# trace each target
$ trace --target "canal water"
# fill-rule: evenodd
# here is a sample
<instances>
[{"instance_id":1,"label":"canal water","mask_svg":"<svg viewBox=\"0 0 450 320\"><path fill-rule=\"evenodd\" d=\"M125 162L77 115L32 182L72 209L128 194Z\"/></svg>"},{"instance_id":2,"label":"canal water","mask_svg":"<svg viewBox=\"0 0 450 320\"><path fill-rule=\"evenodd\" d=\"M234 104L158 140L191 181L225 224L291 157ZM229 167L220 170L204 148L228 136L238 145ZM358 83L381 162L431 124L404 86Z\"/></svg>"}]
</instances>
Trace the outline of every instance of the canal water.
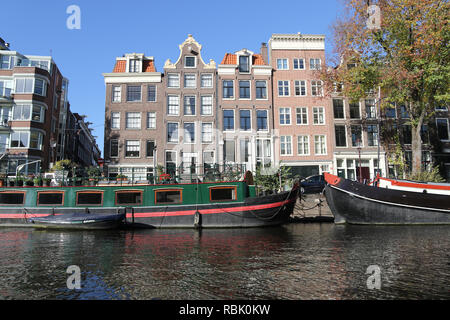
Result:
<instances>
[{"instance_id":1,"label":"canal water","mask_svg":"<svg viewBox=\"0 0 450 320\"><path fill-rule=\"evenodd\" d=\"M450 226L341 226L330 223L318 224L303 224L297 223L272 228L192 230L130 230L70 232L9 228L0 228L0 299L225 299L450 299ZM68 266L77 266L80 271L80 289L68 289L68 279L75 274L67 273Z\"/></svg>"}]
</instances>

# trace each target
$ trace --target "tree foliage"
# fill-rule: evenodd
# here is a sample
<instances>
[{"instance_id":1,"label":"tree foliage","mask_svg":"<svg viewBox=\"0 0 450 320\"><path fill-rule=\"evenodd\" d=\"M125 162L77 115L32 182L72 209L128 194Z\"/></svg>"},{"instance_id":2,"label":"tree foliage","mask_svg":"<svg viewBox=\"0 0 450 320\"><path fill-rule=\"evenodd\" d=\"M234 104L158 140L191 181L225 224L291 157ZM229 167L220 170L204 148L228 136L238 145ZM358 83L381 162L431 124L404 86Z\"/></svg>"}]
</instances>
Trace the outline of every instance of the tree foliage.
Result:
<instances>
[{"instance_id":1,"label":"tree foliage","mask_svg":"<svg viewBox=\"0 0 450 320\"><path fill-rule=\"evenodd\" d=\"M343 0L346 10L344 15L336 21L332 27L333 31L334 52L330 60L334 66L323 71L322 76L325 80L325 86L331 93L336 82L342 84L342 94L355 102L364 97L371 90L380 88L381 97L380 109L396 104L405 106L409 114L412 133L413 173L421 170L421 146L420 129L427 117L431 116L436 105L450 103L450 55L449 0L379 0L375 1ZM381 13L379 24L374 25L371 19L375 16L368 9L375 4ZM347 68L348 63L352 63L353 68Z\"/></svg>"}]
</instances>

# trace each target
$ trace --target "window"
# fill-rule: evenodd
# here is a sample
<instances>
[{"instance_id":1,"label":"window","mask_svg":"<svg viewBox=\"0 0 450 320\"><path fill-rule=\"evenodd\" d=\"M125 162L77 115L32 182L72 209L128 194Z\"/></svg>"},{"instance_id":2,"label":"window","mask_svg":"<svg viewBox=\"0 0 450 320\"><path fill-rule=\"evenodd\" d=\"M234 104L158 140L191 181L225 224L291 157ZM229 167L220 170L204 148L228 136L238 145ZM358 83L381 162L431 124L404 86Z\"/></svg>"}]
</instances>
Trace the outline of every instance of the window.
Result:
<instances>
[{"instance_id":1,"label":"window","mask_svg":"<svg viewBox=\"0 0 450 320\"><path fill-rule=\"evenodd\" d=\"M177 204L182 203L182 190L155 190L155 204Z\"/></svg>"},{"instance_id":2,"label":"window","mask_svg":"<svg viewBox=\"0 0 450 320\"><path fill-rule=\"evenodd\" d=\"M407 106L401 105L400 108L400 112L401 118L409 118L409 113L406 107Z\"/></svg>"},{"instance_id":3,"label":"window","mask_svg":"<svg viewBox=\"0 0 450 320\"><path fill-rule=\"evenodd\" d=\"M335 133L336 143L336 147L345 147L347 146L346 141L346 132L345 125L335 125Z\"/></svg>"},{"instance_id":4,"label":"window","mask_svg":"<svg viewBox=\"0 0 450 320\"><path fill-rule=\"evenodd\" d=\"M41 150L42 148L43 133L36 131L31 131L30 134L30 148L33 149Z\"/></svg>"},{"instance_id":5,"label":"window","mask_svg":"<svg viewBox=\"0 0 450 320\"><path fill-rule=\"evenodd\" d=\"M305 135L299 135L297 138L297 147L298 155L309 155L309 136Z\"/></svg>"},{"instance_id":6,"label":"window","mask_svg":"<svg viewBox=\"0 0 450 320\"><path fill-rule=\"evenodd\" d=\"M251 130L251 114L250 110L241 110L239 111L240 117L240 130L244 131L248 131Z\"/></svg>"},{"instance_id":7,"label":"window","mask_svg":"<svg viewBox=\"0 0 450 320\"><path fill-rule=\"evenodd\" d=\"M141 127L141 114L138 112L127 112L126 115L126 129L140 129Z\"/></svg>"},{"instance_id":8,"label":"window","mask_svg":"<svg viewBox=\"0 0 450 320\"><path fill-rule=\"evenodd\" d=\"M25 200L25 192L0 192L0 205L23 205Z\"/></svg>"},{"instance_id":9,"label":"window","mask_svg":"<svg viewBox=\"0 0 450 320\"><path fill-rule=\"evenodd\" d=\"M234 131L234 110L223 110L224 129L224 131Z\"/></svg>"},{"instance_id":10,"label":"window","mask_svg":"<svg viewBox=\"0 0 450 320\"><path fill-rule=\"evenodd\" d=\"M167 126L167 132L168 142L178 142L178 123L168 123Z\"/></svg>"},{"instance_id":11,"label":"window","mask_svg":"<svg viewBox=\"0 0 450 320\"><path fill-rule=\"evenodd\" d=\"M130 59L129 62L129 72L136 73L141 71L140 64L140 60L138 59Z\"/></svg>"},{"instance_id":12,"label":"window","mask_svg":"<svg viewBox=\"0 0 450 320\"><path fill-rule=\"evenodd\" d=\"M8 81L0 80L0 96L10 97L12 92L12 81Z\"/></svg>"},{"instance_id":13,"label":"window","mask_svg":"<svg viewBox=\"0 0 450 320\"><path fill-rule=\"evenodd\" d=\"M292 155L292 137L290 136L280 136L280 154L283 155Z\"/></svg>"},{"instance_id":14,"label":"window","mask_svg":"<svg viewBox=\"0 0 450 320\"><path fill-rule=\"evenodd\" d=\"M10 63L10 60L12 57L8 55L4 55L0 56L0 69L11 69L13 64L14 63Z\"/></svg>"},{"instance_id":15,"label":"window","mask_svg":"<svg viewBox=\"0 0 450 320\"><path fill-rule=\"evenodd\" d=\"M167 115L178 115L179 113L180 96L169 95L168 98L168 104L167 111Z\"/></svg>"},{"instance_id":16,"label":"window","mask_svg":"<svg viewBox=\"0 0 450 320\"><path fill-rule=\"evenodd\" d=\"M152 157L154 156L154 152L155 142L154 140L147 140L146 143L146 157Z\"/></svg>"},{"instance_id":17,"label":"window","mask_svg":"<svg viewBox=\"0 0 450 320\"><path fill-rule=\"evenodd\" d=\"M267 99L267 82L262 80L256 80L256 99Z\"/></svg>"},{"instance_id":18,"label":"window","mask_svg":"<svg viewBox=\"0 0 450 320\"><path fill-rule=\"evenodd\" d=\"M179 88L180 86L180 75L178 74L173 73L169 73L167 77L168 77L168 87L171 88Z\"/></svg>"},{"instance_id":19,"label":"window","mask_svg":"<svg viewBox=\"0 0 450 320\"><path fill-rule=\"evenodd\" d=\"M140 155L140 141L138 140L126 140L125 151L125 157L133 157L138 158Z\"/></svg>"},{"instance_id":20,"label":"window","mask_svg":"<svg viewBox=\"0 0 450 320\"><path fill-rule=\"evenodd\" d=\"M289 96L289 81L284 81L280 80L279 82L278 80L278 95L281 96Z\"/></svg>"},{"instance_id":21,"label":"window","mask_svg":"<svg viewBox=\"0 0 450 320\"><path fill-rule=\"evenodd\" d=\"M196 172L197 157L197 153L184 152L182 158L182 165L183 169L182 173L185 174L195 174Z\"/></svg>"},{"instance_id":22,"label":"window","mask_svg":"<svg viewBox=\"0 0 450 320\"><path fill-rule=\"evenodd\" d=\"M213 100L212 96L201 96L201 115L212 115L213 105L212 107Z\"/></svg>"},{"instance_id":23,"label":"window","mask_svg":"<svg viewBox=\"0 0 450 320\"><path fill-rule=\"evenodd\" d=\"M257 121L257 131L264 131L268 130L267 117L267 110L258 110L256 111Z\"/></svg>"},{"instance_id":24,"label":"window","mask_svg":"<svg viewBox=\"0 0 450 320\"><path fill-rule=\"evenodd\" d=\"M311 95L314 96L321 96L323 95L322 88L322 81L318 80L319 81L313 80L311 82Z\"/></svg>"},{"instance_id":25,"label":"window","mask_svg":"<svg viewBox=\"0 0 450 320\"><path fill-rule=\"evenodd\" d=\"M147 112L147 129L156 129L156 112Z\"/></svg>"},{"instance_id":26,"label":"window","mask_svg":"<svg viewBox=\"0 0 450 320\"><path fill-rule=\"evenodd\" d=\"M352 147L355 147L362 146L362 131L361 126L356 125L352 125L351 127L352 143Z\"/></svg>"},{"instance_id":27,"label":"window","mask_svg":"<svg viewBox=\"0 0 450 320\"><path fill-rule=\"evenodd\" d=\"M111 112L111 129L120 129L120 112Z\"/></svg>"},{"instance_id":28,"label":"window","mask_svg":"<svg viewBox=\"0 0 450 320\"><path fill-rule=\"evenodd\" d=\"M44 81L40 79L35 79L35 82L34 93L39 95L44 96Z\"/></svg>"},{"instance_id":29,"label":"window","mask_svg":"<svg viewBox=\"0 0 450 320\"><path fill-rule=\"evenodd\" d=\"M239 72L243 72L248 73L249 71L249 56L239 56Z\"/></svg>"},{"instance_id":30,"label":"window","mask_svg":"<svg viewBox=\"0 0 450 320\"><path fill-rule=\"evenodd\" d=\"M304 80L295 80L294 83L295 91L295 95L298 96L306 96L306 81Z\"/></svg>"},{"instance_id":31,"label":"window","mask_svg":"<svg viewBox=\"0 0 450 320\"><path fill-rule=\"evenodd\" d=\"M396 108L394 107L387 107L384 109L385 115L388 118L396 118Z\"/></svg>"},{"instance_id":32,"label":"window","mask_svg":"<svg viewBox=\"0 0 450 320\"><path fill-rule=\"evenodd\" d=\"M15 93L33 93L33 78L20 78L16 79L16 84Z\"/></svg>"},{"instance_id":33,"label":"window","mask_svg":"<svg viewBox=\"0 0 450 320\"><path fill-rule=\"evenodd\" d=\"M277 59L277 69L280 70L288 70L288 59L282 58L281 59Z\"/></svg>"},{"instance_id":34,"label":"window","mask_svg":"<svg viewBox=\"0 0 450 320\"><path fill-rule=\"evenodd\" d=\"M239 83L239 98L242 99L250 99L250 81L246 80L240 80Z\"/></svg>"},{"instance_id":35,"label":"window","mask_svg":"<svg viewBox=\"0 0 450 320\"><path fill-rule=\"evenodd\" d=\"M291 123L291 121L290 108L280 108L280 125L290 125Z\"/></svg>"},{"instance_id":36,"label":"window","mask_svg":"<svg viewBox=\"0 0 450 320\"><path fill-rule=\"evenodd\" d=\"M176 159L177 153L174 151L166 151L165 154L166 173L171 175L173 176L176 172Z\"/></svg>"},{"instance_id":37,"label":"window","mask_svg":"<svg viewBox=\"0 0 450 320\"><path fill-rule=\"evenodd\" d=\"M324 108L322 107L313 107L313 123L316 124L320 125L325 124L325 117Z\"/></svg>"},{"instance_id":38,"label":"window","mask_svg":"<svg viewBox=\"0 0 450 320\"><path fill-rule=\"evenodd\" d=\"M210 201L232 201L237 199L236 196L236 186L232 186L228 187L211 187L210 190Z\"/></svg>"},{"instance_id":39,"label":"window","mask_svg":"<svg viewBox=\"0 0 450 320\"><path fill-rule=\"evenodd\" d=\"M28 148L29 132L12 132L11 135L10 147L13 148Z\"/></svg>"},{"instance_id":40,"label":"window","mask_svg":"<svg viewBox=\"0 0 450 320\"><path fill-rule=\"evenodd\" d=\"M301 70L305 69L304 63L304 59L293 59L293 69L296 70Z\"/></svg>"},{"instance_id":41,"label":"window","mask_svg":"<svg viewBox=\"0 0 450 320\"><path fill-rule=\"evenodd\" d=\"M265 166L269 165L270 167L271 159L271 153L272 155L271 148L271 140L269 139L256 139L256 161L257 165L261 165Z\"/></svg>"},{"instance_id":42,"label":"window","mask_svg":"<svg viewBox=\"0 0 450 320\"><path fill-rule=\"evenodd\" d=\"M333 99L333 106L334 118L337 119L344 119L344 109L343 100L341 99Z\"/></svg>"},{"instance_id":43,"label":"window","mask_svg":"<svg viewBox=\"0 0 450 320\"><path fill-rule=\"evenodd\" d=\"M196 66L196 57L192 56L185 56L185 67L188 68L195 68Z\"/></svg>"},{"instance_id":44,"label":"window","mask_svg":"<svg viewBox=\"0 0 450 320\"><path fill-rule=\"evenodd\" d=\"M234 85L233 80L223 80L223 98L226 99L233 99L234 97Z\"/></svg>"},{"instance_id":45,"label":"window","mask_svg":"<svg viewBox=\"0 0 450 320\"><path fill-rule=\"evenodd\" d=\"M299 125L304 125L308 124L307 109L307 107L297 107L296 110L296 124Z\"/></svg>"},{"instance_id":46,"label":"window","mask_svg":"<svg viewBox=\"0 0 450 320\"><path fill-rule=\"evenodd\" d=\"M121 102L121 86L112 86L112 102Z\"/></svg>"},{"instance_id":47,"label":"window","mask_svg":"<svg viewBox=\"0 0 450 320\"><path fill-rule=\"evenodd\" d=\"M102 206L103 202L103 192L99 191L78 191L76 194L76 205L81 205L98 206Z\"/></svg>"},{"instance_id":48,"label":"window","mask_svg":"<svg viewBox=\"0 0 450 320\"><path fill-rule=\"evenodd\" d=\"M242 163L249 162L250 150L250 140L248 139L240 139L240 163Z\"/></svg>"},{"instance_id":49,"label":"window","mask_svg":"<svg viewBox=\"0 0 450 320\"><path fill-rule=\"evenodd\" d=\"M64 192L37 192L37 204L38 206L42 205L61 206L64 204Z\"/></svg>"},{"instance_id":50,"label":"window","mask_svg":"<svg viewBox=\"0 0 450 320\"><path fill-rule=\"evenodd\" d=\"M310 70L320 70L321 68L321 60L319 59L312 59L314 58L310 59Z\"/></svg>"},{"instance_id":51,"label":"window","mask_svg":"<svg viewBox=\"0 0 450 320\"><path fill-rule=\"evenodd\" d=\"M141 101L141 86L127 86L127 101L130 102L137 101Z\"/></svg>"},{"instance_id":52,"label":"window","mask_svg":"<svg viewBox=\"0 0 450 320\"><path fill-rule=\"evenodd\" d=\"M369 100L365 100L366 112L366 117L371 119L375 119L376 117L376 109L375 100L373 99L367 99Z\"/></svg>"},{"instance_id":53,"label":"window","mask_svg":"<svg viewBox=\"0 0 450 320\"><path fill-rule=\"evenodd\" d=\"M327 154L326 145L326 139L325 135L315 135L314 138L314 144L315 154L318 155L325 155Z\"/></svg>"},{"instance_id":54,"label":"window","mask_svg":"<svg viewBox=\"0 0 450 320\"><path fill-rule=\"evenodd\" d=\"M15 105L13 109L13 120L30 120L31 114L31 105Z\"/></svg>"},{"instance_id":55,"label":"window","mask_svg":"<svg viewBox=\"0 0 450 320\"><path fill-rule=\"evenodd\" d=\"M349 105L350 114L350 118L353 119L360 119L361 117L360 113L360 109L359 102L351 102Z\"/></svg>"},{"instance_id":56,"label":"window","mask_svg":"<svg viewBox=\"0 0 450 320\"><path fill-rule=\"evenodd\" d=\"M184 77L184 87L187 88L196 88L196 74L185 74Z\"/></svg>"},{"instance_id":57,"label":"window","mask_svg":"<svg viewBox=\"0 0 450 320\"><path fill-rule=\"evenodd\" d=\"M444 118L438 118L437 120L436 118L436 123L438 136L440 140L449 140L449 130L448 119Z\"/></svg>"},{"instance_id":58,"label":"window","mask_svg":"<svg viewBox=\"0 0 450 320\"><path fill-rule=\"evenodd\" d=\"M404 144L411 144L412 142L411 125L403 125L401 126L402 134L402 139L401 143Z\"/></svg>"},{"instance_id":59,"label":"window","mask_svg":"<svg viewBox=\"0 0 450 320\"><path fill-rule=\"evenodd\" d=\"M184 143L195 143L195 124L193 123L184 123Z\"/></svg>"},{"instance_id":60,"label":"window","mask_svg":"<svg viewBox=\"0 0 450 320\"><path fill-rule=\"evenodd\" d=\"M368 125L367 128L367 134L368 142L368 146L377 146L378 144L378 129L377 125Z\"/></svg>"},{"instance_id":61,"label":"window","mask_svg":"<svg viewBox=\"0 0 450 320\"><path fill-rule=\"evenodd\" d=\"M233 140L224 140L223 150L224 160L224 161L231 162L235 162L235 141Z\"/></svg>"},{"instance_id":62,"label":"window","mask_svg":"<svg viewBox=\"0 0 450 320\"><path fill-rule=\"evenodd\" d=\"M207 143L212 142L212 131L213 133L212 123L202 123L202 141L203 143Z\"/></svg>"},{"instance_id":63,"label":"window","mask_svg":"<svg viewBox=\"0 0 450 320\"><path fill-rule=\"evenodd\" d=\"M184 115L195 115L196 113L196 101L195 96L185 96L184 99Z\"/></svg>"},{"instance_id":64,"label":"window","mask_svg":"<svg viewBox=\"0 0 450 320\"><path fill-rule=\"evenodd\" d=\"M211 74L202 74L201 77L201 88L212 88L213 86L213 75Z\"/></svg>"},{"instance_id":65,"label":"window","mask_svg":"<svg viewBox=\"0 0 450 320\"><path fill-rule=\"evenodd\" d=\"M142 203L143 196L143 191L138 190L140 191L116 191L116 205L141 205Z\"/></svg>"},{"instance_id":66,"label":"window","mask_svg":"<svg viewBox=\"0 0 450 320\"><path fill-rule=\"evenodd\" d=\"M148 95L147 100L150 102L156 102L156 86L154 85L148 85L147 87Z\"/></svg>"},{"instance_id":67,"label":"window","mask_svg":"<svg viewBox=\"0 0 450 320\"><path fill-rule=\"evenodd\" d=\"M119 155L119 145L118 140L114 139L110 141L110 157L118 157Z\"/></svg>"}]
</instances>

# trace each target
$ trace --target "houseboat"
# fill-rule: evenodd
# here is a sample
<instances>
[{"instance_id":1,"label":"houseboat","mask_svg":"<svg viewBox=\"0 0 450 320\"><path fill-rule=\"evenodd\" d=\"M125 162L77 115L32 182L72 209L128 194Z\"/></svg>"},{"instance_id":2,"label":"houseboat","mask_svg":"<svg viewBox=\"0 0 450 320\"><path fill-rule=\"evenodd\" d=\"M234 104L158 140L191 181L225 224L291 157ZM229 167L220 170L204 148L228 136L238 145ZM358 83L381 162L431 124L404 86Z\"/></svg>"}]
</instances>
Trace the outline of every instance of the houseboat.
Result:
<instances>
[{"instance_id":1,"label":"houseboat","mask_svg":"<svg viewBox=\"0 0 450 320\"><path fill-rule=\"evenodd\" d=\"M334 215L336 224L341 224L345 223L352 224L450 224L450 198L446 193L439 194L428 192L422 192L412 191L367 185L325 173L324 176L327 183L324 192L330 209Z\"/></svg>"},{"instance_id":2,"label":"houseboat","mask_svg":"<svg viewBox=\"0 0 450 320\"><path fill-rule=\"evenodd\" d=\"M279 225L287 221L292 212L298 197L298 183L294 184L291 190L269 195L257 196L255 187L248 178L237 181L219 181L182 183L174 181L155 184L145 183L133 183L126 181L111 181L93 186L48 186L4 187L0 188L0 224L29 226L36 218L59 215L72 215L76 213L87 213L95 217L95 215L125 214L125 223L131 226L157 228L178 227L189 228L244 227L255 227Z\"/></svg>"}]
</instances>

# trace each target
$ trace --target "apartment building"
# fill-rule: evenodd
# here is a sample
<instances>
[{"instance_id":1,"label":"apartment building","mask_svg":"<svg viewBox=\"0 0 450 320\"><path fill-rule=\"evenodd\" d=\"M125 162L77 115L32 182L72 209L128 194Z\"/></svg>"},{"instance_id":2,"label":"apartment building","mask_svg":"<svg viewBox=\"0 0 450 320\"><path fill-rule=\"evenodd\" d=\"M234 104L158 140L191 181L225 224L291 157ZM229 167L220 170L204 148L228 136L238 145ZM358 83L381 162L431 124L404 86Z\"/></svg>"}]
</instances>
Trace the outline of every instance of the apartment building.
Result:
<instances>
[{"instance_id":1,"label":"apartment building","mask_svg":"<svg viewBox=\"0 0 450 320\"><path fill-rule=\"evenodd\" d=\"M165 104L163 108L162 122L164 129L160 133L164 138L163 153L164 164L167 173L173 175L176 169L179 175L189 175L193 173L198 173L205 168L210 167L217 162L217 136L215 132L217 125L216 117L217 113L216 76L216 64L212 59L206 64L201 55L202 46L189 34L187 38L179 47L179 56L174 63L168 58L164 65L164 75L163 80Z\"/></svg>"},{"instance_id":2,"label":"apartment building","mask_svg":"<svg viewBox=\"0 0 450 320\"><path fill-rule=\"evenodd\" d=\"M258 165L271 166L275 162L273 150L273 125L272 84L272 68L269 64L268 57L267 45L263 43L259 54L249 50L243 49L233 53L226 53L221 63L218 67L218 81L220 88L218 92L219 99L217 128L220 133L219 142L219 161L226 164L233 163L244 164L246 169L254 171Z\"/></svg>"},{"instance_id":3,"label":"apartment building","mask_svg":"<svg viewBox=\"0 0 450 320\"><path fill-rule=\"evenodd\" d=\"M163 106L165 99L162 80L164 75L156 71L153 57L146 56L142 53L130 53L117 58L112 73L103 73L106 88L105 117L104 157L109 169L106 174L110 177L115 177L120 173L136 180L147 180L152 176L156 166L164 163L164 134L160 134L166 130L164 122Z\"/></svg>"},{"instance_id":4,"label":"apartment building","mask_svg":"<svg viewBox=\"0 0 450 320\"><path fill-rule=\"evenodd\" d=\"M273 34L269 41L269 49L270 63L273 68L273 97L275 144L275 162L287 166L291 167L291 173L302 177L325 172L333 172L333 147L334 143L333 120L333 115L330 98L324 95L322 82L318 71L325 66L325 37L321 35L306 35L298 33L296 34Z\"/></svg>"},{"instance_id":5,"label":"apartment building","mask_svg":"<svg viewBox=\"0 0 450 320\"><path fill-rule=\"evenodd\" d=\"M26 174L40 173L40 171L49 169L57 159L57 143L60 130L58 125L61 104L64 100L63 93L63 85L64 79L51 56L43 56L25 55L10 49L8 43L0 39L0 165L0 172L15 176L18 165L29 164L22 167L19 173Z\"/></svg>"}]
</instances>

